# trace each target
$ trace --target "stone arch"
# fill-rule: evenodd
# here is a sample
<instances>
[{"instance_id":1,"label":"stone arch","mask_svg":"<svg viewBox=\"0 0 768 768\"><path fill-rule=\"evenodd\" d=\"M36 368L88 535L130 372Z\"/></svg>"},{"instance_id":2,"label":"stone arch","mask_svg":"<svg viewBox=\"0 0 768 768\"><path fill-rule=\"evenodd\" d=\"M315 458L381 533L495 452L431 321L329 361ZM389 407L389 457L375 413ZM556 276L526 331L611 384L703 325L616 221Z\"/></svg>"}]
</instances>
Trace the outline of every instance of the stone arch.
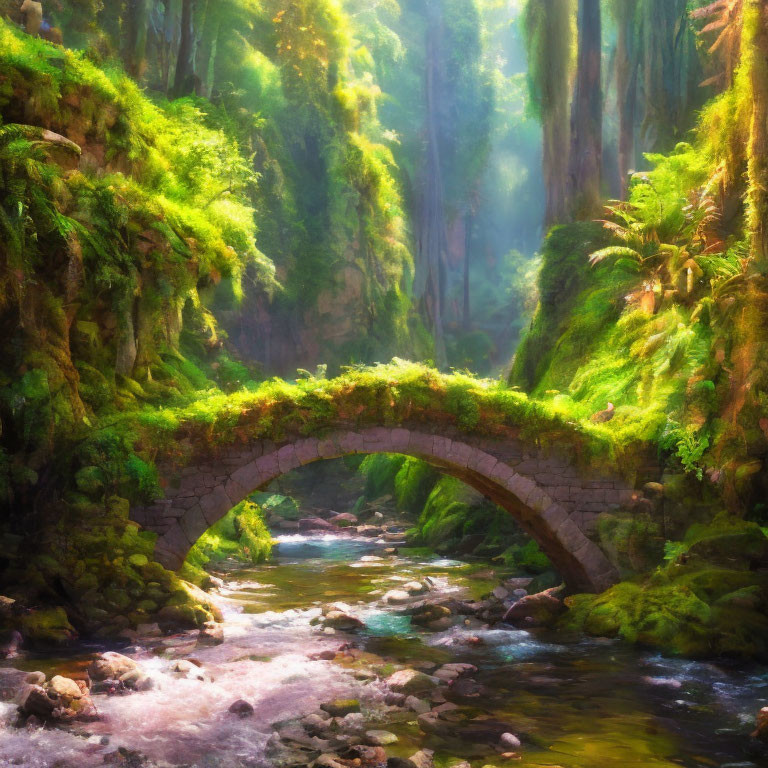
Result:
<instances>
[{"instance_id":1,"label":"stone arch","mask_svg":"<svg viewBox=\"0 0 768 768\"><path fill-rule=\"evenodd\" d=\"M309 463L353 454L398 453L420 458L475 488L513 515L516 521L543 549L574 591L603 591L618 580L618 575L603 551L590 537L597 515L632 500L633 490L626 480L613 476L597 476L580 468L560 454L512 441L456 434L431 434L421 425L415 428L374 428L338 431L324 437L295 437L280 443L259 439L246 447L230 446L183 469L161 468L161 475L166 487L166 498L148 507L132 509L132 520L159 534L155 556L167 568L178 570L194 543L235 505L282 475Z\"/></svg>"}]
</instances>

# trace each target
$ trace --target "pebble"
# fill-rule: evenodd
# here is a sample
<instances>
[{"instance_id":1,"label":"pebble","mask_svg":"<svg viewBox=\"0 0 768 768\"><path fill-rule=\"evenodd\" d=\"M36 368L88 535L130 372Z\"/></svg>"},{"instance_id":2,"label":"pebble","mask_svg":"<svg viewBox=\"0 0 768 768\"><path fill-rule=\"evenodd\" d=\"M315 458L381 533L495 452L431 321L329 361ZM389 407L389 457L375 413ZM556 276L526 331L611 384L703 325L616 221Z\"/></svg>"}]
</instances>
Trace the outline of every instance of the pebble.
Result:
<instances>
[{"instance_id":1,"label":"pebble","mask_svg":"<svg viewBox=\"0 0 768 768\"><path fill-rule=\"evenodd\" d=\"M399 738L393 733L383 730L368 730L365 735L368 743L373 746L385 746L393 744L399 741Z\"/></svg>"},{"instance_id":2,"label":"pebble","mask_svg":"<svg viewBox=\"0 0 768 768\"><path fill-rule=\"evenodd\" d=\"M521 742L519 738L515 735L511 733L505 733L501 735L500 740L501 744L507 747L514 749L519 749L521 746Z\"/></svg>"}]
</instances>

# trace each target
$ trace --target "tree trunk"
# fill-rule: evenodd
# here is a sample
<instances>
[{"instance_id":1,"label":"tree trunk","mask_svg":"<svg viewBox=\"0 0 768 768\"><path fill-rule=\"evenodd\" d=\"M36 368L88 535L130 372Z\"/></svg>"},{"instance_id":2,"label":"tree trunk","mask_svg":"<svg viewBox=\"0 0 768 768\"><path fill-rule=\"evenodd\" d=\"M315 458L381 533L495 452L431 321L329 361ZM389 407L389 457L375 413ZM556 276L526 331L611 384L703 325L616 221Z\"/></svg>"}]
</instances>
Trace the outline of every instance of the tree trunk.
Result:
<instances>
[{"instance_id":1,"label":"tree trunk","mask_svg":"<svg viewBox=\"0 0 768 768\"><path fill-rule=\"evenodd\" d=\"M427 3L427 50L425 80L426 102L426 135L427 140L424 185L421 213L419 255L415 293L422 301L424 313L433 336L437 366L443 367L447 362L443 325L444 271L443 263L447 240L444 215L444 195L438 127L439 93L440 83L439 58L441 27L440 15L431 1Z\"/></svg>"},{"instance_id":2,"label":"tree trunk","mask_svg":"<svg viewBox=\"0 0 768 768\"><path fill-rule=\"evenodd\" d=\"M768 212L768 4L765 0L748 0L745 10L744 29L745 59L749 69L752 94L752 112L748 152L748 223L751 242L753 269L761 275L768 275L768 235L766 231Z\"/></svg>"},{"instance_id":3,"label":"tree trunk","mask_svg":"<svg viewBox=\"0 0 768 768\"><path fill-rule=\"evenodd\" d=\"M465 237L464 260L463 291L463 328L466 333L471 329L471 308L470 285L470 264L471 242L472 220L472 214L468 211L465 215Z\"/></svg>"},{"instance_id":4,"label":"tree trunk","mask_svg":"<svg viewBox=\"0 0 768 768\"><path fill-rule=\"evenodd\" d=\"M570 213L573 218L588 218L597 214L601 206L602 138L602 102L601 65L602 48L600 0L579 0L578 23L578 54L576 80L571 117L571 149L568 179L568 201Z\"/></svg>"},{"instance_id":5,"label":"tree trunk","mask_svg":"<svg viewBox=\"0 0 768 768\"><path fill-rule=\"evenodd\" d=\"M171 73L175 53L179 42L180 30L181 0L165 0L165 6L163 34L163 38L160 44L160 64L163 87L167 95L171 82Z\"/></svg>"},{"instance_id":6,"label":"tree trunk","mask_svg":"<svg viewBox=\"0 0 768 768\"><path fill-rule=\"evenodd\" d=\"M618 33L616 61L617 99L619 118L618 166L620 199L626 199L628 191L628 174L635 166L635 132L637 105L638 65L638 46L636 40L636 14L637 0L616 0Z\"/></svg>"},{"instance_id":7,"label":"tree trunk","mask_svg":"<svg viewBox=\"0 0 768 768\"><path fill-rule=\"evenodd\" d=\"M150 0L131 0L128 7L129 19L129 33L127 69L130 75L138 81L142 79L146 71L147 65L147 44L150 4Z\"/></svg>"},{"instance_id":8,"label":"tree trunk","mask_svg":"<svg viewBox=\"0 0 768 768\"><path fill-rule=\"evenodd\" d=\"M195 73L194 69L195 57L194 50L195 46L194 33L194 8L195 0L182 0L181 21L181 34L173 90L173 97L178 98L193 93L195 84Z\"/></svg>"},{"instance_id":9,"label":"tree trunk","mask_svg":"<svg viewBox=\"0 0 768 768\"><path fill-rule=\"evenodd\" d=\"M197 95L207 98L211 97L212 87L212 68L220 26L220 15L217 11L215 0L208 0L206 5L202 36L197 50L196 77L195 82Z\"/></svg>"},{"instance_id":10,"label":"tree trunk","mask_svg":"<svg viewBox=\"0 0 768 768\"><path fill-rule=\"evenodd\" d=\"M542 168L546 197L545 224L548 228L567 219L567 182L569 143L569 116L568 112L573 39L571 19L572 0L551 0L545 5L539 0L528 0L525 10L524 21L532 99L538 110L542 126L542 139L543 149Z\"/></svg>"}]
</instances>

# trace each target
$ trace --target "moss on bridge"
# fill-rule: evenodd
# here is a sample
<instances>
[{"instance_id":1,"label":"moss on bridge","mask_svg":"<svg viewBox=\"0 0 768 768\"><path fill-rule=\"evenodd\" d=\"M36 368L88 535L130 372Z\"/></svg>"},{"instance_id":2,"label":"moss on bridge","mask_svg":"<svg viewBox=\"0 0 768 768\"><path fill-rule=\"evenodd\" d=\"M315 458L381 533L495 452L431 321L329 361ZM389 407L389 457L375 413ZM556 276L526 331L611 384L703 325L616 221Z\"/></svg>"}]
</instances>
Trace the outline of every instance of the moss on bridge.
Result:
<instances>
[{"instance_id":1,"label":"moss on bridge","mask_svg":"<svg viewBox=\"0 0 768 768\"><path fill-rule=\"evenodd\" d=\"M642 447L638 440L616 440L609 425L597 425L552 403L535 400L499 381L479 379L463 372L445 374L425 365L396 360L388 364L348 369L341 376L329 380L310 377L292 383L275 379L229 395L216 391L198 395L172 407L146 409L128 417L138 426L140 449L154 459L171 459L183 463L186 453L200 447L244 443L256 439L281 440L290 435L317 436L340 426L394 426L407 423L451 426L465 433L528 440L538 445L554 445L569 452L578 463L610 462L622 465L621 457Z\"/></svg>"}]
</instances>

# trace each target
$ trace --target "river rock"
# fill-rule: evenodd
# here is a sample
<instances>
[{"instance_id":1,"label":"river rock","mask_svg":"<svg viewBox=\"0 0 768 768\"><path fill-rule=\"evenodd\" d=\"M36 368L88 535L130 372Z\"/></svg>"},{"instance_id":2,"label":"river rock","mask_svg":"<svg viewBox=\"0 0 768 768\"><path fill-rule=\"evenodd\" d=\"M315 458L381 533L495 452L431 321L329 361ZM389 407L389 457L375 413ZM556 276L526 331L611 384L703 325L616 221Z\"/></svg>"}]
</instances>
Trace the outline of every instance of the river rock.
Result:
<instances>
[{"instance_id":1,"label":"river rock","mask_svg":"<svg viewBox=\"0 0 768 768\"><path fill-rule=\"evenodd\" d=\"M417 714L423 714L431 710L430 703L425 700L412 695L406 698L404 703L407 708Z\"/></svg>"},{"instance_id":2,"label":"river rock","mask_svg":"<svg viewBox=\"0 0 768 768\"><path fill-rule=\"evenodd\" d=\"M390 757L387 761L387 768L416 768L416 765L410 760L406 758L394 757Z\"/></svg>"},{"instance_id":3,"label":"river rock","mask_svg":"<svg viewBox=\"0 0 768 768\"><path fill-rule=\"evenodd\" d=\"M447 664L444 665L434 672L434 676L441 680L448 682L454 681L461 676L478 671L476 666L469 664Z\"/></svg>"},{"instance_id":4,"label":"river rock","mask_svg":"<svg viewBox=\"0 0 768 768\"><path fill-rule=\"evenodd\" d=\"M333 525L341 527L355 526L359 523L357 516L351 513L343 513L332 516L328 521Z\"/></svg>"},{"instance_id":5,"label":"river rock","mask_svg":"<svg viewBox=\"0 0 768 768\"><path fill-rule=\"evenodd\" d=\"M757 714L756 729L753 733L751 737L759 739L762 741L768 742L768 707L764 707Z\"/></svg>"},{"instance_id":6,"label":"river rock","mask_svg":"<svg viewBox=\"0 0 768 768\"><path fill-rule=\"evenodd\" d=\"M347 762L342 760L338 755L332 754L322 754L311 764L317 768L347 768L348 764Z\"/></svg>"},{"instance_id":7,"label":"river rock","mask_svg":"<svg viewBox=\"0 0 768 768\"><path fill-rule=\"evenodd\" d=\"M360 704L358 699L338 699L333 701L322 704L320 708L329 714L334 717L343 717L349 714L360 712Z\"/></svg>"},{"instance_id":8,"label":"river rock","mask_svg":"<svg viewBox=\"0 0 768 768\"><path fill-rule=\"evenodd\" d=\"M420 625L427 625L444 618L450 618L452 614L451 609L444 605L427 603L421 603L417 606L412 606L405 610L406 615L410 615L413 623Z\"/></svg>"},{"instance_id":9,"label":"river rock","mask_svg":"<svg viewBox=\"0 0 768 768\"><path fill-rule=\"evenodd\" d=\"M434 678L421 672L411 669L405 669L394 673L385 681L390 689L398 693L409 694L416 694L428 692L437 687L438 681Z\"/></svg>"},{"instance_id":10,"label":"river rock","mask_svg":"<svg viewBox=\"0 0 768 768\"><path fill-rule=\"evenodd\" d=\"M251 704L243 699L240 699L231 704L228 709L229 713L233 714L241 718L249 717L253 715L255 710Z\"/></svg>"},{"instance_id":11,"label":"river rock","mask_svg":"<svg viewBox=\"0 0 768 768\"><path fill-rule=\"evenodd\" d=\"M180 679L185 679L196 680L204 682L210 682L208 675L198 666L189 660L179 659L173 663L170 669L171 673L176 677Z\"/></svg>"},{"instance_id":12,"label":"river rock","mask_svg":"<svg viewBox=\"0 0 768 768\"><path fill-rule=\"evenodd\" d=\"M423 749L413 755L409 758L410 762L414 764L417 768L434 768L434 750Z\"/></svg>"},{"instance_id":13,"label":"river rock","mask_svg":"<svg viewBox=\"0 0 768 768\"><path fill-rule=\"evenodd\" d=\"M221 645L224 641L224 630L221 624L214 622L206 622L198 635L197 644L201 646L209 647Z\"/></svg>"},{"instance_id":14,"label":"river rock","mask_svg":"<svg viewBox=\"0 0 768 768\"><path fill-rule=\"evenodd\" d=\"M352 754L357 756L347 764L353 766L360 766L360 768L385 768L387 763L387 755L383 748L376 746L354 745L350 750Z\"/></svg>"},{"instance_id":15,"label":"river rock","mask_svg":"<svg viewBox=\"0 0 768 768\"><path fill-rule=\"evenodd\" d=\"M42 686L46 681L46 675L39 671L28 673L23 681L31 685L38 685Z\"/></svg>"},{"instance_id":16,"label":"river rock","mask_svg":"<svg viewBox=\"0 0 768 768\"><path fill-rule=\"evenodd\" d=\"M16 703L21 713L26 716L33 715L42 719L47 720L51 718L56 707L56 702L48 696L47 692L42 687L38 685L25 684L16 696Z\"/></svg>"},{"instance_id":17,"label":"river rock","mask_svg":"<svg viewBox=\"0 0 768 768\"><path fill-rule=\"evenodd\" d=\"M158 623L144 623L138 625L136 628L136 634L141 638L155 638L162 637L163 633Z\"/></svg>"},{"instance_id":18,"label":"river rock","mask_svg":"<svg viewBox=\"0 0 768 768\"><path fill-rule=\"evenodd\" d=\"M325 626L342 631L353 631L365 626L361 620L347 613L338 610L334 610L325 615L323 622Z\"/></svg>"},{"instance_id":19,"label":"river rock","mask_svg":"<svg viewBox=\"0 0 768 768\"><path fill-rule=\"evenodd\" d=\"M527 627L534 626L546 626L567 609L559 595L563 592L563 586L558 586L533 595L529 595L520 599L511 606L504 616L504 621L517 626Z\"/></svg>"},{"instance_id":20,"label":"river rock","mask_svg":"<svg viewBox=\"0 0 768 768\"><path fill-rule=\"evenodd\" d=\"M121 654L114 652L105 652L92 662L88 669L88 674L91 679L96 681L115 680L119 680L122 676L139 668L139 665L133 660Z\"/></svg>"},{"instance_id":21,"label":"river rock","mask_svg":"<svg viewBox=\"0 0 768 768\"><path fill-rule=\"evenodd\" d=\"M0 659L13 659L19 655L19 650L23 644L24 639L20 632L16 630L12 630L11 632L0 637Z\"/></svg>"},{"instance_id":22,"label":"river rock","mask_svg":"<svg viewBox=\"0 0 768 768\"><path fill-rule=\"evenodd\" d=\"M400 605L405 604L411 601L412 595L408 592L402 589L396 589L388 591L383 597L383 600L390 605Z\"/></svg>"},{"instance_id":23,"label":"river rock","mask_svg":"<svg viewBox=\"0 0 768 768\"><path fill-rule=\"evenodd\" d=\"M422 582L416 581L412 581L407 583L403 586L403 590L407 592L412 596L426 594L429 590L429 586Z\"/></svg>"},{"instance_id":24,"label":"river rock","mask_svg":"<svg viewBox=\"0 0 768 768\"><path fill-rule=\"evenodd\" d=\"M333 531L336 527L329 522L319 517L315 517L311 518L306 518L298 520L298 529L303 532L320 531Z\"/></svg>"},{"instance_id":25,"label":"river rock","mask_svg":"<svg viewBox=\"0 0 768 768\"><path fill-rule=\"evenodd\" d=\"M380 536L383 532L381 526L369 525L357 526L356 531L357 533L362 536L373 538Z\"/></svg>"},{"instance_id":26,"label":"river rock","mask_svg":"<svg viewBox=\"0 0 768 768\"><path fill-rule=\"evenodd\" d=\"M13 610L14 606L16 602L14 599L10 598L0 595L0 617L4 618L10 616Z\"/></svg>"},{"instance_id":27,"label":"river rock","mask_svg":"<svg viewBox=\"0 0 768 768\"><path fill-rule=\"evenodd\" d=\"M383 730L368 730L365 735L367 743L373 746L381 746L381 747L393 744L399 741L398 737L393 733Z\"/></svg>"},{"instance_id":28,"label":"river rock","mask_svg":"<svg viewBox=\"0 0 768 768\"><path fill-rule=\"evenodd\" d=\"M77 683L73 680L58 675L53 677L47 685L46 690L56 696L61 706L69 708L74 701L83 698L83 693Z\"/></svg>"},{"instance_id":29,"label":"river rock","mask_svg":"<svg viewBox=\"0 0 768 768\"><path fill-rule=\"evenodd\" d=\"M500 739L500 743L505 747L512 749L519 749L521 746L521 741L516 735L506 732L501 735Z\"/></svg>"}]
</instances>

